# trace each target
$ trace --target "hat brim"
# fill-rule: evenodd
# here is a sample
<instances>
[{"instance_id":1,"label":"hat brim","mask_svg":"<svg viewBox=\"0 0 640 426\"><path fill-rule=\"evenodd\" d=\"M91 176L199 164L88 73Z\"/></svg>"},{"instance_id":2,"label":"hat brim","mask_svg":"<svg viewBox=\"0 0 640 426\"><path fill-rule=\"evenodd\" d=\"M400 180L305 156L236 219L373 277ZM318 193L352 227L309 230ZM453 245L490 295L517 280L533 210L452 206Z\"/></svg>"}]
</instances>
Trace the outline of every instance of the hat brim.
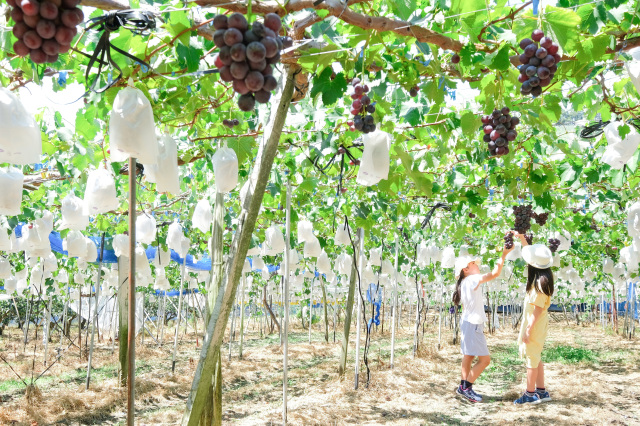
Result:
<instances>
[{"instance_id":1,"label":"hat brim","mask_svg":"<svg viewBox=\"0 0 640 426\"><path fill-rule=\"evenodd\" d=\"M463 269L467 267L471 263L475 263L479 266L481 262L481 258L479 257L470 257L469 260L465 266L459 270L456 270L455 273L455 278L457 278L459 277L462 270Z\"/></svg>"},{"instance_id":2,"label":"hat brim","mask_svg":"<svg viewBox=\"0 0 640 426\"><path fill-rule=\"evenodd\" d=\"M522 258L524 259L526 263L538 269L547 269L553 266L553 256L551 256L550 261L545 264L540 264L534 261L533 258L533 250L527 248L533 246L527 246L529 247L525 247L522 251Z\"/></svg>"}]
</instances>

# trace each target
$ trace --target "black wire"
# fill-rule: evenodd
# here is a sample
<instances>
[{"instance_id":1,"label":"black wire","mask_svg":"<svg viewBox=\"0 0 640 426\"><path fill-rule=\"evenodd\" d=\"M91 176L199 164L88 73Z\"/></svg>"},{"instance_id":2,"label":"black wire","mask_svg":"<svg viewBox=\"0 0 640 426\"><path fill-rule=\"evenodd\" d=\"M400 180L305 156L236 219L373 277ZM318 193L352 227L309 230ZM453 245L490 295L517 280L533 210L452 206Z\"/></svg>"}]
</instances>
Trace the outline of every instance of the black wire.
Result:
<instances>
[{"instance_id":1,"label":"black wire","mask_svg":"<svg viewBox=\"0 0 640 426\"><path fill-rule=\"evenodd\" d=\"M361 286L360 272L357 265L358 261L355 255L357 251L354 244L349 224L348 218L345 214L345 222L347 229L351 245L354 251L354 266L357 274L358 284L358 292L361 299L362 305L362 313L364 324L367 325L366 330L366 340L370 339L370 332L367 321L366 314L366 307L364 299L362 295ZM363 359L366 367L367 373L367 378L371 377L370 376L370 369L368 363L368 358L365 351ZM364 254L362 253L358 253L358 258ZM368 385L368 379L365 386L366 388ZM356 376L356 382L359 380ZM358 356L356 353L356 357Z\"/></svg>"}]
</instances>

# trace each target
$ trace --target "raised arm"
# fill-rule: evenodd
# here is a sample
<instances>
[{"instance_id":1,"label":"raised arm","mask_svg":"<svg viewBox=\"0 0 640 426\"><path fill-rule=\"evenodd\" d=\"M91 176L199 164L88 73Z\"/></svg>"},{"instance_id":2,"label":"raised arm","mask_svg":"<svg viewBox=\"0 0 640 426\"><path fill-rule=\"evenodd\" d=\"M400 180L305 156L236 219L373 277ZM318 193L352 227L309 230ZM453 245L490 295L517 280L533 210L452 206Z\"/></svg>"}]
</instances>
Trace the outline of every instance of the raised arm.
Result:
<instances>
[{"instance_id":1,"label":"raised arm","mask_svg":"<svg viewBox=\"0 0 640 426\"><path fill-rule=\"evenodd\" d=\"M513 235L519 237L522 247L528 246L529 245L525 238L524 234L518 233L516 231L512 231Z\"/></svg>"},{"instance_id":2,"label":"raised arm","mask_svg":"<svg viewBox=\"0 0 640 426\"><path fill-rule=\"evenodd\" d=\"M504 249L501 257L497 260L496 266L492 272L484 274L480 280L479 285L495 279L500 275L507 255L513 250L513 246L511 249Z\"/></svg>"}]
</instances>

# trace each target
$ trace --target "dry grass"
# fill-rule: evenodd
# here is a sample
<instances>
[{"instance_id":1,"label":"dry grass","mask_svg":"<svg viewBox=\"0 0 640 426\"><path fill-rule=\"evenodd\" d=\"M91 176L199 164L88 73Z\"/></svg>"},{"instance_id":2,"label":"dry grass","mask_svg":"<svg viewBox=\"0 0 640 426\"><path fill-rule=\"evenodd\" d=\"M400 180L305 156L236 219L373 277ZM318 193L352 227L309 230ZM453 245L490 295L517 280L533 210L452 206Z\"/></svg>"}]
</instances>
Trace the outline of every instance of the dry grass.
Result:
<instances>
[{"instance_id":1,"label":"dry grass","mask_svg":"<svg viewBox=\"0 0 640 426\"><path fill-rule=\"evenodd\" d=\"M596 358L576 361L557 359L546 364L547 385L552 394L553 402L533 407L516 407L511 403L523 389L524 367L514 356L515 331L501 330L487 338L495 361L476 383L477 390L485 396L486 403L471 405L456 399L454 390L458 381L460 357L458 347L447 343L451 338L449 329L444 333L442 349L438 350L437 337L430 325L415 359L412 354L412 337L407 328L399 330L395 368L389 369L389 334L374 334L369 355L372 382L365 388L366 373L360 370L358 391L354 389L353 356L355 348L351 341L348 372L342 380L336 375L341 343L324 343L320 333L314 333L312 344L307 343L305 333L297 329L289 346L289 388L288 421L293 425L393 424L404 425L431 424L640 424L640 399L634 389L640 377L639 343L604 334L597 326L580 327L552 324L548 346L550 356L556 347L585 350ZM0 364L0 409L0 425L104 425L123 424L126 414L126 393L119 385L117 374L117 350L112 355L110 343L100 343L94 355L92 384L85 390L86 360L79 357L77 348L70 349L34 386L28 388L14 381L16 375L4 364ZM234 343L232 360L228 361L228 345L223 350L223 406L224 424L280 424L282 408L282 350L276 339L261 340L249 332L242 360L238 358L238 346ZM136 415L138 425L172 425L179 424L199 354L192 335L182 337L175 375L171 374L171 344L161 347L137 344ZM36 347L36 363L33 369L33 347L31 342L24 353L19 330L10 330L0 340L0 351L27 383L43 371L41 348Z\"/></svg>"}]
</instances>

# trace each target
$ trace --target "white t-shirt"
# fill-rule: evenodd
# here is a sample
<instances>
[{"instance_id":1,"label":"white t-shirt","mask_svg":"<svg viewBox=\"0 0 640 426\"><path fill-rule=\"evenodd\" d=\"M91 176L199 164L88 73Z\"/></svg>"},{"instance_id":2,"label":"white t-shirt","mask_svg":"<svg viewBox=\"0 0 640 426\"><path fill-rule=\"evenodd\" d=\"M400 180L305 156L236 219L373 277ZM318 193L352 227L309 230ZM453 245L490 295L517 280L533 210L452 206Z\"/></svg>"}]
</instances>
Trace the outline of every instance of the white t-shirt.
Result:
<instances>
[{"instance_id":1,"label":"white t-shirt","mask_svg":"<svg viewBox=\"0 0 640 426\"><path fill-rule=\"evenodd\" d=\"M484 305L482 297L482 289L479 283L482 277L482 274L475 274L463 279L460 290L461 292L461 302L463 306L462 321L466 321L472 324L482 324L486 321L486 317L484 309Z\"/></svg>"}]
</instances>

